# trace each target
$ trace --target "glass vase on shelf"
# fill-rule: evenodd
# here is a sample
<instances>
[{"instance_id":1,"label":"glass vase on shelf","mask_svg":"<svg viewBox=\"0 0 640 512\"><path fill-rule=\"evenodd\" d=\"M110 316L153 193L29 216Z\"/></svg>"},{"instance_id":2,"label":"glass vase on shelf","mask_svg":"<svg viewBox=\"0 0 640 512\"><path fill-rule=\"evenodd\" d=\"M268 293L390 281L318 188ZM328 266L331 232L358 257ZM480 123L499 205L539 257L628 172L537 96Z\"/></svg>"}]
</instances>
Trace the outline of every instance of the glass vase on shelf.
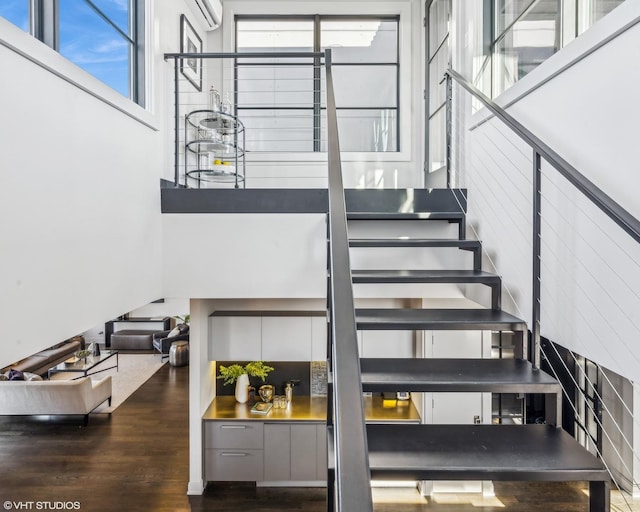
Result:
<instances>
[{"instance_id":1,"label":"glass vase on shelf","mask_svg":"<svg viewBox=\"0 0 640 512\"><path fill-rule=\"evenodd\" d=\"M221 98L220 94L213 84L209 91L209 109L213 112L221 112Z\"/></svg>"},{"instance_id":2,"label":"glass vase on shelf","mask_svg":"<svg viewBox=\"0 0 640 512\"><path fill-rule=\"evenodd\" d=\"M229 92L225 92L223 101L222 102L222 107L221 109L223 113L232 115L232 104L229 96Z\"/></svg>"}]
</instances>

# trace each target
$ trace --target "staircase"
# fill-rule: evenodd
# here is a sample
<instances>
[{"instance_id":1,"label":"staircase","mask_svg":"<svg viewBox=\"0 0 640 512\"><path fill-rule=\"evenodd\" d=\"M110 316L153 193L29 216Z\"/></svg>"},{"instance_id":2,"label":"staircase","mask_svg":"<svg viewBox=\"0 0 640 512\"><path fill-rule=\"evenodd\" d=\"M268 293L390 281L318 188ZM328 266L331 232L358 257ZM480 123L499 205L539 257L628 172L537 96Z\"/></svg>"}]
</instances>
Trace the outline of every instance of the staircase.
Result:
<instances>
[{"instance_id":1,"label":"staircase","mask_svg":"<svg viewBox=\"0 0 640 512\"><path fill-rule=\"evenodd\" d=\"M454 248L472 253L472 268L401 270L375 269L352 269L353 284L399 285L412 284L475 284L490 288L490 307L483 309L356 308L354 313L357 330L505 331L513 332L515 341L515 357L511 359L488 359L360 358L362 392L378 393L383 391L545 394L546 423L517 425L472 424L454 425L426 424L366 424L366 435L371 479L434 480L581 481L589 482L591 512L609 511L610 480L604 465L561 428L561 386L553 377L532 366L528 359L528 329L526 321L501 310L501 277L482 270L481 242L465 238L465 194L459 190L438 190L345 190L347 220L367 223L405 221L423 224L437 220L457 224L458 239L438 239L405 237L355 238L348 229L348 247L375 251L382 248L399 248L429 252ZM329 459L331 481L334 457L331 452ZM330 451L333 437L330 425Z\"/></svg>"}]
</instances>

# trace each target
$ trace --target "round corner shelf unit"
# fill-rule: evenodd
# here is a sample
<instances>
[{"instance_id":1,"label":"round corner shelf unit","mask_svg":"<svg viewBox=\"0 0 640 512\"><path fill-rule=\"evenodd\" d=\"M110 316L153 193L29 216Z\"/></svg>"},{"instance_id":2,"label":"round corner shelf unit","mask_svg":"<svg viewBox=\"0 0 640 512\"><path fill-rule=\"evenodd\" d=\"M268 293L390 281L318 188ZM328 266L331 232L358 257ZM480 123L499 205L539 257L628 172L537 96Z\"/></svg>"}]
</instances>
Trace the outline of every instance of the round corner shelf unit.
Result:
<instances>
[{"instance_id":1,"label":"round corner shelf unit","mask_svg":"<svg viewBox=\"0 0 640 512\"><path fill-rule=\"evenodd\" d=\"M201 188L202 182L233 184L237 188L246 186L245 163L245 129L243 123L234 115L227 113L208 110L195 110L185 115L185 149L184 154L185 186L189 186L189 179L196 180L196 188Z\"/></svg>"}]
</instances>

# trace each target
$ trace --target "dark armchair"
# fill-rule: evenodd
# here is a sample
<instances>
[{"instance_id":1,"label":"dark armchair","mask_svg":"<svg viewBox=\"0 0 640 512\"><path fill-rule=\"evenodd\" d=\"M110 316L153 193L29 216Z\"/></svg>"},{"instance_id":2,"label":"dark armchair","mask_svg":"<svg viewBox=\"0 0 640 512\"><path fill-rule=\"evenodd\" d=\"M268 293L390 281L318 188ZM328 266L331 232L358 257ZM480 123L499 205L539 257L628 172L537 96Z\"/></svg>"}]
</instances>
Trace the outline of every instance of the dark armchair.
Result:
<instances>
[{"instance_id":1,"label":"dark armchair","mask_svg":"<svg viewBox=\"0 0 640 512\"><path fill-rule=\"evenodd\" d=\"M161 331L153 334L153 340L152 340L154 351L158 351L161 355L161 360L169 356L169 350L173 342L178 341L189 341L189 326L186 324L179 324L172 330Z\"/></svg>"}]
</instances>

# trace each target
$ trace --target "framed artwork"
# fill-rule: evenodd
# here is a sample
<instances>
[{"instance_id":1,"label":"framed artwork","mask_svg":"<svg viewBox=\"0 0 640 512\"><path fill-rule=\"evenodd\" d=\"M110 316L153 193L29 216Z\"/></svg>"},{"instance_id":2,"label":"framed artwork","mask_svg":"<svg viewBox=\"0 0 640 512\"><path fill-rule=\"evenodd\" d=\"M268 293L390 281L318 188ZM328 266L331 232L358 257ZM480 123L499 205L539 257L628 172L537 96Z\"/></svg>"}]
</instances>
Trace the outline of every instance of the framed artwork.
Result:
<instances>
[{"instance_id":1,"label":"framed artwork","mask_svg":"<svg viewBox=\"0 0 640 512\"><path fill-rule=\"evenodd\" d=\"M180 20L180 38L181 42L180 53L202 53L203 47L201 39L184 14L182 14ZM180 70L183 75L198 91L202 91L202 59L194 58L180 59Z\"/></svg>"}]
</instances>

